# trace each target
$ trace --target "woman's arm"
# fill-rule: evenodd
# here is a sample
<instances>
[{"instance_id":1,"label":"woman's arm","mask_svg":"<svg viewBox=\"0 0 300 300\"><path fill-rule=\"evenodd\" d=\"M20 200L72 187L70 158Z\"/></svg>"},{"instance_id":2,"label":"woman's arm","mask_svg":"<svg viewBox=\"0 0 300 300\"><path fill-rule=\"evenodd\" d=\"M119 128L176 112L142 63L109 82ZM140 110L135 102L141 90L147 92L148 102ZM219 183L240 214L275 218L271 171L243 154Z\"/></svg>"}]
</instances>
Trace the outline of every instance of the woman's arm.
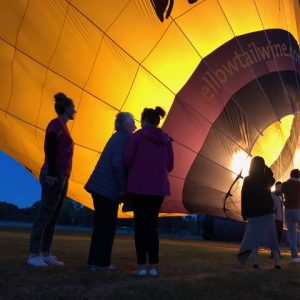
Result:
<instances>
[{"instance_id":1,"label":"woman's arm","mask_svg":"<svg viewBox=\"0 0 300 300\"><path fill-rule=\"evenodd\" d=\"M249 184L247 180L248 179L244 179L244 182L242 187L241 196L241 211L244 222L245 221L248 219L249 211L248 205L249 207L250 193Z\"/></svg>"},{"instance_id":2,"label":"woman's arm","mask_svg":"<svg viewBox=\"0 0 300 300\"><path fill-rule=\"evenodd\" d=\"M128 170L132 165L136 155L136 151L137 145L136 135L134 133L129 139L129 140L125 148L124 157L125 166L126 166Z\"/></svg>"},{"instance_id":3,"label":"woman's arm","mask_svg":"<svg viewBox=\"0 0 300 300\"><path fill-rule=\"evenodd\" d=\"M168 172L171 172L173 170L174 166L174 155L172 143L172 141L171 139L167 146L167 150L168 160L167 168Z\"/></svg>"},{"instance_id":4,"label":"woman's arm","mask_svg":"<svg viewBox=\"0 0 300 300\"><path fill-rule=\"evenodd\" d=\"M46 134L46 142L45 153L48 165L48 176L54 177L57 176L56 163L56 154L57 140L57 136L54 132L50 132Z\"/></svg>"},{"instance_id":5,"label":"woman's arm","mask_svg":"<svg viewBox=\"0 0 300 300\"><path fill-rule=\"evenodd\" d=\"M275 181L275 178L273 177L273 173L271 169L272 168L270 168L266 166L265 171L266 183L269 188L270 188L274 185Z\"/></svg>"},{"instance_id":6,"label":"woman's arm","mask_svg":"<svg viewBox=\"0 0 300 300\"><path fill-rule=\"evenodd\" d=\"M119 186L121 192L125 191L126 187L127 176L127 172L126 167L124 161L124 153L126 146L128 142L128 138L127 137L114 142L112 145L112 155L111 162L112 168Z\"/></svg>"}]
</instances>

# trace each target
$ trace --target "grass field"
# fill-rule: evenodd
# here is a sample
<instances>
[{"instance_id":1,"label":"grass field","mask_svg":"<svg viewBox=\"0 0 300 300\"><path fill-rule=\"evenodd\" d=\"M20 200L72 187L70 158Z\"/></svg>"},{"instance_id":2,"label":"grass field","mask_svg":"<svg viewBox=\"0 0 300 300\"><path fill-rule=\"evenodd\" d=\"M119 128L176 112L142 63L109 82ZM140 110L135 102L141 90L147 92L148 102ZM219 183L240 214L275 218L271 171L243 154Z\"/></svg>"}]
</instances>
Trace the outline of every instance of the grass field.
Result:
<instances>
[{"instance_id":1,"label":"grass field","mask_svg":"<svg viewBox=\"0 0 300 300\"><path fill-rule=\"evenodd\" d=\"M252 270L250 264L243 270L237 263L235 257L239 245L231 244L197 241L167 240L161 239L161 263L159 277L155 279L149 278L136 278L131 272L135 266L135 255L132 237L117 237L114 248L113 262L122 271L115 273L92 273L87 267L86 262L90 238L87 234L63 233L56 233L54 244L55 254L67 264L64 269L51 268L44 270L33 269L26 264L29 232L9 229L0 229L0 299L39 299L43 300L70 299L180 299L188 300L193 299L241 299L245 300L274 299L300 299L300 266L290 264L288 254L284 254L282 271L272 270L272 263L266 251L261 253L262 270Z\"/></svg>"}]
</instances>

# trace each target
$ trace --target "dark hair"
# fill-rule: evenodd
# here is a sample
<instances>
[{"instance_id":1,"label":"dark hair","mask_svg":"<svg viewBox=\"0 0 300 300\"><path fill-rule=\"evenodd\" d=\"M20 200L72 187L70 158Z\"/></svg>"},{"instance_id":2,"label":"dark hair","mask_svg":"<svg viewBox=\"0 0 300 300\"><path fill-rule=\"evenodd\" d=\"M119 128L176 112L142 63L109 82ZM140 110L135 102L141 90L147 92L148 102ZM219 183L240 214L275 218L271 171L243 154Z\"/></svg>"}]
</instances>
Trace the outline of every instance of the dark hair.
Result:
<instances>
[{"instance_id":1,"label":"dark hair","mask_svg":"<svg viewBox=\"0 0 300 300\"><path fill-rule=\"evenodd\" d=\"M298 169L293 169L290 174L290 178L291 177L299 179L300 177L300 170Z\"/></svg>"},{"instance_id":2,"label":"dark hair","mask_svg":"<svg viewBox=\"0 0 300 300\"><path fill-rule=\"evenodd\" d=\"M161 117L163 119L166 114L166 112L160 107L156 107L155 109L149 108L145 108L142 113L142 118L141 116L142 121L147 120L151 124L149 125L157 126L159 125Z\"/></svg>"},{"instance_id":3,"label":"dark hair","mask_svg":"<svg viewBox=\"0 0 300 300\"><path fill-rule=\"evenodd\" d=\"M60 92L54 95L55 103L55 110L58 115L65 113L67 107L73 104L73 100L69 98L63 93Z\"/></svg>"},{"instance_id":4,"label":"dark hair","mask_svg":"<svg viewBox=\"0 0 300 300\"><path fill-rule=\"evenodd\" d=\"M275 184L275 186L280 185L283 183L281 181L277 181Z\"/></svg>"},{"instance_id":5,"label":"dark hair","mask_svg":"<svg viewBox=\"0 0 300 300\"><path fill-rule=\"evenodd\" d=\"M265 167L265 162L263 158L259 156L255 156L251 161L249 173L251 175L256 174L260 174L264 173Z\"/></svg>"}]
</instances>

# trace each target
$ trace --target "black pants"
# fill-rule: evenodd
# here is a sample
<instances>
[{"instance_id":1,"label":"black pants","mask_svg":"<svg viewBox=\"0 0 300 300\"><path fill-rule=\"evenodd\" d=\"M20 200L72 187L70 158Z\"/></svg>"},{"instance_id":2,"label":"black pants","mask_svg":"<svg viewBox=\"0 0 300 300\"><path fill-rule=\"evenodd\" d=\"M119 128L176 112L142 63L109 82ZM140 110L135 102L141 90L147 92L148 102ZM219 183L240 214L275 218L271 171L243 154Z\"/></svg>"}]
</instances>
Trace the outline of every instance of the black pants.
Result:
<instances>
[{"instance_id":1,"label":"black pants","mask_svg":"<svg viewBox=\"0 0 300 300\"><path fill-rule=\"evenodd\" d=\"M91 242L88 263L91 265L95 265L101 267L108 267L111 263L111 256L117 221L118 203L117 202L98 194L92 194L95 212L94 217L94 224Z\"/></svg>"},{"instance_id":2,"label":"black pants","mask_svg":"<svg viewBox=\"0 0 300 300\"><path fill-rule=\"evenodd\" d=\"M137 264L147 264L147 258L149 264L159 264L159 240L157 228L157 221L160 208L164 198L163 196L154 196L142 195L130 194L129 196L132 201L133 208L134 214L135 238L135 242L137 258Z\"/></svg>"},{"instance_id":3,"label":"black pants","mask_svg":"<svg viewBox=\"0 0 300 300\"><path fill-rule=\"evenodd\" d=\"M277 234L278 240L279 245L281 240L283 228L283 221L277 220L275 220Z\"/></svg>"}]
</instances>

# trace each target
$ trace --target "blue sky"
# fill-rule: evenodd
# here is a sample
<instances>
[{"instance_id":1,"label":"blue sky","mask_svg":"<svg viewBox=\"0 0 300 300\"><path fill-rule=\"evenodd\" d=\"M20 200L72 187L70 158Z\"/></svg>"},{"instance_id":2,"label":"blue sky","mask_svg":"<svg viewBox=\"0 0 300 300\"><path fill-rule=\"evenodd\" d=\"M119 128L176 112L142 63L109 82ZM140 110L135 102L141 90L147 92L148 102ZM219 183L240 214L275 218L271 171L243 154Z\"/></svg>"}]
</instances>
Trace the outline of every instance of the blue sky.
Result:
<instances>
[{"instance_id":1,"label":"blue sky","mask_svg":"<svg viewBox=\"0 0 300 300\"><path fill-rule=\"evenodd\" d=\"M21 208L29 207L36 201L40 200L40 189L39 182L20 164L1 151L0 152L0 202L3 201L14 204Z\"/></svg>"}]
</instances>

